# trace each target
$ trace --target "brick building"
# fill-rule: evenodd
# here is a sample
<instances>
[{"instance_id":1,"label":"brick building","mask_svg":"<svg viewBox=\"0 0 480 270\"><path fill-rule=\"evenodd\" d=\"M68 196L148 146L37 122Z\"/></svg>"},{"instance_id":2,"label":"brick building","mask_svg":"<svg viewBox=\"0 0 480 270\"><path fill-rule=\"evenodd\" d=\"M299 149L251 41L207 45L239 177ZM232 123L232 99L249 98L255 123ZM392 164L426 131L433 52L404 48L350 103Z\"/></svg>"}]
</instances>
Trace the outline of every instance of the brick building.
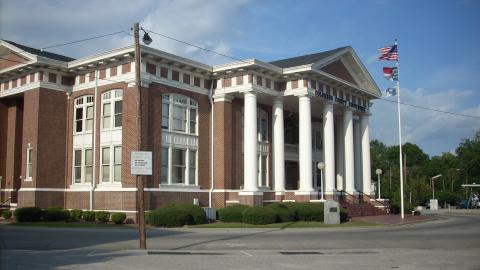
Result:
<instances>
[{"instance_id":1,"label":"brick building","mask_svg":"<svg viewBox=\"0 0 480 270\"><path fill-rule=\"evenodd\" d=\"M7 201L14 206L40 206L61 205L67 208L135 212L136 178L130 174L130 152L138 149L138 136L142 135L143 149L153 152L153 175L146 177L145 199L146 209L153 209L170 202L192 202L196 198L201 206L223 207L232 203L258 205L275 201L316 201L319 197L321 173L315 164L324 161L324 189L326 197L335 198L341 189L352 195L372 193L371 184L369 137L369 101L382 94L352 48L348 47L268 63L255 59L233 62L213 67L145 46L141 47L141 73L142 117L137 118L138 86L134 79L134 47L130 46L101 53L77 60L3 40L0 44L0 173L1 202ZM142 131L138 134L137 119L142 119Z\"/></svg>"}]
</instances>

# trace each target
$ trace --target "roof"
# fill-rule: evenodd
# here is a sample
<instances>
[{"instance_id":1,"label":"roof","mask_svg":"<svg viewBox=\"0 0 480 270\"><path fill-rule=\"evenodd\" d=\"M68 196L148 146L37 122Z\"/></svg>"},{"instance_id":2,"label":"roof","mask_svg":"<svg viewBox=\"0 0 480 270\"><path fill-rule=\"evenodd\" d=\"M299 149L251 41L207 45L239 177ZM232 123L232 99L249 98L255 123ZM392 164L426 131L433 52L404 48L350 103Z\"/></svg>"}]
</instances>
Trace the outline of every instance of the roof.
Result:
<instances>
[{"instance_id":1,"label":"roof","mask_svg":"<svg viewBox=\"0 0 480 270\"><path fill-rule=\"evenodd\" d=\"M26 46L10 41L6 40L2 40L26 52L39 56L45 57L50 59L68 62L76 59L69 57L49 52L40 50Z\"/></svg>"},{"instance_id":2,"label":"roof","mask_svg":"<svg viewBox=\"0 0 480 270\"><path fill-rule=\"evenodd\" d=\"M286 68L311 64L318 62L344 49L348 47L341 47L335 49L318 53L306 55L290 58L269 62L272 64L278 66L282 68Z\"/></svg>"}]
</instances>

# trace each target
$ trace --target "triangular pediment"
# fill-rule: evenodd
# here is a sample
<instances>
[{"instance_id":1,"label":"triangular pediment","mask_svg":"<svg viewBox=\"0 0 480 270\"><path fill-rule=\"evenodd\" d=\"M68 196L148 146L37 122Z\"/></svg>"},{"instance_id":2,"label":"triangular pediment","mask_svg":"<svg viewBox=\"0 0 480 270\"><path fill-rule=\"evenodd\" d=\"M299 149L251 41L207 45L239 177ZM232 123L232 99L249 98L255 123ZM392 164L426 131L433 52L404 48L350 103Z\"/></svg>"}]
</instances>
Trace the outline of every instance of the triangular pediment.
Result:
<instances>
[{"instance_id":1,"label":"triangular pediment","mask_svg":"<svg viewBox=\"0 0 480 270\"><path fill-rule=\"evenodd\" d=\"M19 49L13 48L12 47L5 44L0 44L0 70L2 70L12 68L16 66L20 66L32 61L34 59Z\"/></svg>"},{"instance_id":2,"label":"triangular pediment","mask_svg":"<svg viewBox=\"0 0 480 270\"><path fill-rule=\"evenodd\" d=\"M345 81L365 90L375 96L381 96L381 92L377 85L355 52L352 47L345 47L326 58L319 61L312 65L312 68L329 74L341 80Z\"/></svg>"}]
</instances>

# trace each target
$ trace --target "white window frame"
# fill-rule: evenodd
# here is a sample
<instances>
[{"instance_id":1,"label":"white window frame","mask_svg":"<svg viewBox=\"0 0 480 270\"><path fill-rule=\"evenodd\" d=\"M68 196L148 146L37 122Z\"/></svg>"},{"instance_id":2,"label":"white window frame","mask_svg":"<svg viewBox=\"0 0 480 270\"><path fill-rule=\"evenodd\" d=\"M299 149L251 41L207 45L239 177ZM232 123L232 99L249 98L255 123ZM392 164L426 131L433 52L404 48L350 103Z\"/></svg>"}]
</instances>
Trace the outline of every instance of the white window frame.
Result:
<instances>
[{"instance_id":1,"label":"white window frame","mask_svg":"<svg viewBox=\"0 0 480 270\"><path fill-rule=\"evenodd\" d=\"M167 158L168 156L167 169L167 182L162 182L162 177L160 180L160 186L187 186L194 187L198 186L198 149L196 148L181 147L175 146L164 146L163 149L167 149L168 153ZM172 165L173 150L180 150L185 151L185 156L184 161L185 163L183 167L184 172L183 173L184 177L183 182L177 183L172 183L172 171L174 166ZM190 168L195 168L194 173L195 174L194 178L194 182L192 185L190 182ZM193 153L195 156L195 162L194 166L191 166L190 161L190 157ZM160 164L160 170L164 167ZM164 162L163 160L160 162Z\"/></svg>"},{"instance_id":2,"label":"white window frame","mask_svg":"<svg viewBox=\"0 0 480 270\"><path fill-rule=\"evenodd\" d=\"M93 149L90 147L87 147L83 148L75 148L73 149L72 158L72 185L91 185L94 178L93 173ZM75 163L76 159L75 158L75 154L76 150L81 152L80 159L80 164L78 167ZM86 171L87 167L90 167L92 171L92 175L90 181L86 181ZM86 156L87 158L86 151L91 151L92 156L91 160L91 164L87 165L86 162ZM80 169L80 182L76 183L76 171L75 169L79 167Z\"/></svg>"},{"instance_id":3,"label":"white window frame","mask_svg":"<svg viewBox=\"0 0 480 270\"><path fill-rule=\"evenodd\" d=\"M101 130L109 130L122 129L123 123L123 89L115 89L102 93L101 118ZM118 102L122 102L122 113L115 113L115 104ZM115 127L115 120L118 116L122 117L122 121L120 121L120 126ZM109 111L109 115L105 115L104 107L106 103L110 105ZM109 118L108 122L109 126L105 128L105 118Z\"/></svg>"},{"instance_id":4,"label":"white window frame","mask_svg":"<svg viewBox=\"0 0 480 270\"><path fill-rule=\"evenodd\" d=\"M102 185L120 185L122 181L122 159L123 149L121 144L115 144L113 145L102 145L100 148L100 178L99 183ZM115 181L116 174L115 173L115 167L120 165L120 177L119 181ZM109 159L108 163L103 162L104 153L103 149L108 149ZM115 159L115 148L121 148L120 157L119 161ZM104 173L104 167L108 166L108 171L109 173L107 182L103 177Z\"/></svg>"},{"instance_id":5,"label":"white window frame","mask_svg":"<svg viewBox=\"0 0 480 270\"><path fill-rule=\"evenodd\" d=\"M28 181L32 181L33 167L33 160L32 162L33 156L33 147L29 146L28 146L26 150L26 175L25 180Z\"/></svg>"},{"instance_id":6,"label":"white window frame","mask_svg":"<svg viewBox=\"0 0 480 270\"><path fill-rule=\"evenodd\" d=\"M73 126L73 133L75 134L92 133L93 128L94 118L94 96L92 95L87 95L76 98L74 101ZM82 117L81 119L77 119L77 109L82 109ZM88 118L87 117L87 112L88 108L92 108L92 116ZM82 123L82 127L81 131L77 131L77 122L81 122ZM91 121L92 125L92 128L89 130L87 130L87 121Z\"/></svg>"},{"instance_id":7,"label":"white window frame","mask_svg":"<svg viewBox=\"0 0 480 270\"><path fill-rule=\"evenodd\" d=\"M198 102L195 100L187 96L179 94L170 94L164 94L162 98L162 129L174 133L178 133L192 135L198 135L199 126L198 121ZM173 129L173 113L174 109L179 107L185 110L185 121L184 125L185 131ZM163 124L163 120L166 116L164 114L164 108L168 104L168 125L166 128ZM195 115L194 119L191 119L191 112L195 110ZM191 123L195 122L194 129L192 132ZM185 99L186 103L179 102L180 99Z\"/></svg>"}]
</instances>

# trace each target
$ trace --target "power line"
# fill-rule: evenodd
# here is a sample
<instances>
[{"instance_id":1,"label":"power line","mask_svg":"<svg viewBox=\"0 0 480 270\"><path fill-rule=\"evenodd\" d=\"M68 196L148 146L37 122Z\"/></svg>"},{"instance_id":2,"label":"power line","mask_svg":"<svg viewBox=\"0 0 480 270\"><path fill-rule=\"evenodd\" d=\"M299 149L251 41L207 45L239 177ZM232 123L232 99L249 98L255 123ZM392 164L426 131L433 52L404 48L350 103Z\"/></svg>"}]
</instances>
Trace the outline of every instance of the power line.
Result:
<instances>
[{"instance_id":1,"label":"power line","mask_svg":"<svg viewBox=\"0 0 480 270\"><path fill-rule=\"evenodd\" d=\"M178 39L164 34L159 33L146 29L145 29L148 33L152 33L165 38L170 39L188 46L190 46L212 53L222 56L227 58L245 63L249 64L248 63L248 62L244 60L238 58L222 53L197 45L181 40Z\"/></svg>"},{"instance_id":2,"label":"power line","mask_svg":"<svg viewBox=\"0 0 480 270\"><path fill-rule=\"evenodd\" d=\"M446 111L436 109L422 106L418 105L411 104L402 102L399 103L406 106L408 106L425 110L435 111L436 112L448 114L458 116L467 117L476 119L480 119L480 116L469 115L465 114L458 113ZM387 101L388 102L393 103L397 103L397 101L390 100L385 98L379 98L379 100Z\"/></svg>"}]
</instances>

